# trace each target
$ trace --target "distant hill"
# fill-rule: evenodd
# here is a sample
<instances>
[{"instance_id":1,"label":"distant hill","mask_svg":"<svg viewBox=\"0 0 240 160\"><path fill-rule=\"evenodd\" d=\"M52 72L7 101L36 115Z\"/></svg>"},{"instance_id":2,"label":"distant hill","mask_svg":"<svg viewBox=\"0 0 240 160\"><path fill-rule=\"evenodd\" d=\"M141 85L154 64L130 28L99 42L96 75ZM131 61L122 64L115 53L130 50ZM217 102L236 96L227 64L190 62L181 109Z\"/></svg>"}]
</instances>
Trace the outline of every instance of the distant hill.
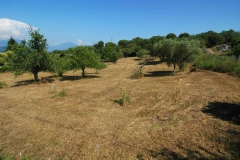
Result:
<instances>
[{"instance_id":1,"label":"distant hill","mask_svg":"<svg viewBox=\"0 0 240 160\"><path fill-rule=\"evenodd\" d=\"M0 52L5 52L9 39L5 40L0 40ZM14 40L19 44L20 42L21 44L21 40L17 39Z\"/></svg>"},{"instance_id":2,"label":"distant hill","mask_svg":"<svg viewBox=\"0 0 240 160\"><path fill-rule=\"evenodd\" d=\"M72 47L76 47L77 45L71 42L68 42L64 43L57 45L48 46L48 51L59 50L67 50L67 49ZM0 52L5 52L7 45L7 44L9 40L0 40ZM19 44L20 42L21 44L21 40L17 39L14 40Z\"/></svg>"},{"instance_id":3,"label":"distant hill","mask_svg":"<svg viewBox=\"0 0 240 160\"><path fill-rule=\"evenodd\" d=\"M67 43L63 43L58 45L50 46L48 46L48 51L50 51L50 52L54 50L67 50L67 49L72 47L76 47L77 45L71 42L65 42Z\"/></svg>"},{"instance_id":4,"label":"distant hill","mask_svg":"<svg viewBox=\"0 0 240 160\"><path fill-rule=\"evenodd\" d=\"M0 48L0 52L5 52L6 48L6 46L1 46Z\"/></svg>"}]
</instances>

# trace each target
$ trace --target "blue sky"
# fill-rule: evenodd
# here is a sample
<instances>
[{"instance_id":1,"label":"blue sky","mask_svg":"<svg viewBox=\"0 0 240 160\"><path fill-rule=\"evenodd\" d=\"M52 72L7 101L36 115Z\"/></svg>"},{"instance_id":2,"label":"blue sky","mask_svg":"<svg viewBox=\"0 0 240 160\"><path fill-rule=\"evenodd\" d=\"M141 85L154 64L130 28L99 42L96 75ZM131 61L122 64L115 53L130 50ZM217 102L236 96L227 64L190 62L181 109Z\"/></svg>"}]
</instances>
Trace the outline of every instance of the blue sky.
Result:
<instances>
[{"instance_id":1,"label":"blue sky","mask_svg":"<svg viewBox=\"0 0 240 160\"><path fill-rule=\"evenodd\" d=\"M233 29L240 32L240 0L0 0L0 19L6 19L13 20L17 23L8 23L5 21L0 21L0 39L3 39L12 34L13 38L26 38L27 32L19 29L19 32L17 27L21 26L26 28L26 24L40 29L40 33L44 35L50 45L54 45L66 42L72 42L78 44L87 44L96 43L101 40L105 42L110 42L111 40L116 43L122 39L130 40L138 36L144 38L149 38L158 35L165 36L169 33L174 33L177 35L184 32L191 34L196 34L212 30L218 32L225 30ZM15 26L10 27L4 23ZM11 28L13 31L5 28ZM21 25L18 25L21 21Z\"/></svg>"}]
</instances>

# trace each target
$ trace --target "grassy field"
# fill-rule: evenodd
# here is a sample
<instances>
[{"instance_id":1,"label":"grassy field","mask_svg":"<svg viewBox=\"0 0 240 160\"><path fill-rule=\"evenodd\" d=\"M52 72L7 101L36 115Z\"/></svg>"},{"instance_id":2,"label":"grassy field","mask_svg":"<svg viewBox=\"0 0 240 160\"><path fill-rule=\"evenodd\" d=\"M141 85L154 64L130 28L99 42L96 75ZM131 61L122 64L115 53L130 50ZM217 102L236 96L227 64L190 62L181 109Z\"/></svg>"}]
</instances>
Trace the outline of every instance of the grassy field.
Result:
<instances>
[{"instance_id":1,"label":"grassy field","mask_svg":"<svg viewBox=\"0 0 240 160\"><path fill-rule=\"evenodd\" d=\"M166 64L153 61L143 67L144 78L138 79L130 79L131 74L139 68L140 60L133 58L120 59L116 64L109 63L107 68L97 72L90 69L86 70L88 78L82 80L80 71L75 73L69 72L61 79L51 77L50 73L40 73L39 77L45 77L48 83L39 84L33 82L33 75L25 74L15 79L12 73L0 73L0 81L5 81L9 87L0 89L0 127L0 159L12 158L19 159L26 157L30 159L148 159L240 159L240 139L240 79L226 74L207 71L201 71L193 72L185 71L172 76L173 68L168 68ZM120 88L131 99L122 106L113 102L121 98L121 93ZM64 92L67 96L56 96L52 88L54 83L58 90Z\"/></svg>"}]
</instances>

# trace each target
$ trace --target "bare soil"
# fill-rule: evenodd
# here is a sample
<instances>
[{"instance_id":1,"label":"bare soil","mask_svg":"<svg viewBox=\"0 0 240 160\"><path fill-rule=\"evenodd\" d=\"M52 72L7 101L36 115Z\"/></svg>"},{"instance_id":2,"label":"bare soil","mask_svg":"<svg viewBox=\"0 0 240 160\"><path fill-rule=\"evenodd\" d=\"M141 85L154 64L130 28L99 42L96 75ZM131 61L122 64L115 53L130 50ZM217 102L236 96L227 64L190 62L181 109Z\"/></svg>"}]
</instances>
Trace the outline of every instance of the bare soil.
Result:
<instances>
[{"instance_id":1,"label":"bare soil","mask_svg":"<svg viewBox=\"0 0 240 160\"><path fill-rule=\"evenodd\" d=\"M116 64L108 63L108 67L100 71L90 69L86 70L88 78L81 78L81 71L65 73L63 78L55 78L49 73L40 73L39 77L45 77L48 83L33 83L33 75L25 74L17 78L10 73L0 73L0 81L5 81L9 87L0 89L0 160L10 155L14 159L20 159L27 156L31 159L147 159L239 159L240 141L240 79L226 74L205 71L189 72L187 68L185 72L180 72L176 75L172 75L173 68L168 68L166 64L154 60L143 67L144 78L134 79L129 78L139 67L142 61L135 58L127 58L119 60ZM112 101L122 98L120 88L131 98L122 106ZM66 97L55 96L54 89L50 92L54 83L59 91L66 91Z\"/></svg>"}]
</instances>

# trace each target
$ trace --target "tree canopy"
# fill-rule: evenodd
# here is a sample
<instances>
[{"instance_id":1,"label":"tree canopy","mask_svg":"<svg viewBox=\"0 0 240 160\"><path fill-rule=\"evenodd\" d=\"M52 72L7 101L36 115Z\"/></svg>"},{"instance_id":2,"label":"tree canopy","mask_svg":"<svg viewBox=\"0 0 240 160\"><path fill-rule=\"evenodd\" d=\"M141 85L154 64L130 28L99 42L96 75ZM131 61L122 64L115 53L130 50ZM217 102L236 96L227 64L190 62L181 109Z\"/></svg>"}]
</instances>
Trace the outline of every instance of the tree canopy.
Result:
<instances>
[{"instance_id":1,"label":"tree canopy","mask_svg":"<svg viewBox=\"0 0 240 160\"><path fill-rule=\"evenodd\" d=\"M101 69L106 67L106 65L100 62L100 56L95 53L92 49L93 48L82 46L78 46L74 48L71 48L68 50L70 55L70 64L71 64L70 68L74 70L78 70L81 69L82 71L82 76L85 77L86 77L85 70L86 68L90 68Z\"/></svg>"},{"instance_id":2,"label":"tree canopy","mask_svg":"<svg viewBox=\"0 0 240 160\"><path fill-rule=\"evenodd\" d=\"M164 39L155 44L156 53L156 57L157 56L163 60L165 59L166 60L168 65L170 66L172 63L174 67L174 75L176 72L176 66L178 66L180 70L182 70L185 64L190 62L193 61L193 56L194 54L198 54L200 51L200 45L199 41L195 40L183 39Z\"/></svg>"}]
</instances>

